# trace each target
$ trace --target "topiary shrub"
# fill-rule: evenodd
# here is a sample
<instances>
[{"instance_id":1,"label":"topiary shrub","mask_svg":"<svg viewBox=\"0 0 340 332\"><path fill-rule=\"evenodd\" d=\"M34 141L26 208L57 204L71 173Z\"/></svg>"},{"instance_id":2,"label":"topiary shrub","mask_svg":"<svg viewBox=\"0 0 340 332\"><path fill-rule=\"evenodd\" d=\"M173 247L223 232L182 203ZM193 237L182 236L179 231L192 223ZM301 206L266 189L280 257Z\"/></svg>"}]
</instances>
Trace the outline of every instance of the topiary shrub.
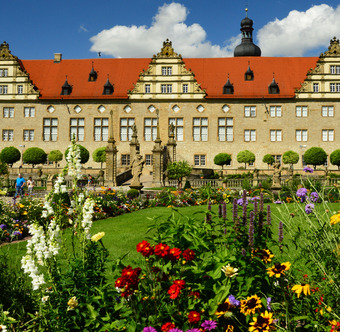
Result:
<instances>
[{"instance_id":1,"label":"topiary shrub","mask_svg":"<svg viewBox=\"0 0 340 332\"><path fill-rule=\"evenodd\" d=\"M56 164L60 161L62 160L63 156L62 152L58 150L52 150L48 155L48 160L55 163Z\"/></svg>"},{"instance_id":2,"label":"topiary shrub","mask_svg":"<svg viewBox=\"0 0 340 332\"><path fill-rule=\"evenodd\" d=\"M185 185L184 184L183 190L190 189L191 187L190 181L188 180L186 180Z\"/></svg>"},{"instance_id":3,"label":"topiary shrub","mask_svg":"<svg viewBox=\"0 0 340 332\"><path fill-rule=\"evenodd\" d=\"M35 166L33 165L41 164L45 163L47 159L47 155L46 153L43 149L36 147L31 147L26 150L23 155L23 161L28 164L31 164L33 168Z\"/></svg>"},{"instance_id":4,"label":"topiary shrub","mask_svg":"<svg viewBox=\"0 0 340 332\"><path fill-rule=\"evenodd\" d=\"M313 147L309 149L304 153L304 159L305 163L309 165L313 165L314 169L316 169L316 166L321 165L322 165L326 162L327 158L327 154L326 153L322 148L318 147Z\"/></svg>"},{"instance_id":5,"label":"topiary shrub","mask_svg":"<svg viewBox=\"0 0 340 332\"><path fill-rule=\"evenodd\" d=\"M6 147L3 149L2 150L0 154L0 160L4 163L11 165L20 160L21 156L21 154L19 150L13 146L9 146L11 147Z\"/></svg>"},{"instance_id":6,"label":"topiary shrub","mask_svg":"<svg viewBox=\"0 0 340 332\"><path fill-rule=\"evenodd\" d=\"M330 161L332 165L334 165L338 166L338 169L340 169L340 149L338 149L334 151L330 154Z\"/></svg>"},{"instance_id":7,"label":"topiary shrub","mask_svg":"<svg viewBox=\"0 0 340 332\"><path fill-rule=\"evenodd\" d=\"M106 162L106 147L102 147L98 148L93 152L92 157L94 161L101 164L101 169L103 163Z\"/></svg>"},{"instance_id":8,"label":"topiary shrub","mask_svg":"<svg viewBox=\"0 0 340 332\"><path fill-rule=\"evenodd\" d=\"M215 164L222 167L222 171L224 165L229 165L231 161L231 155L230 155L226 153L218 153L214 158L214 164Z\"/></svg>"},{"instance_id":9,"label":"topiary shrub","mask_svg":"<svg viewBox=\"0 0 340 332\"><path fill-rule=\"evenodd\" d=\"M247 164L254 163L255 161L255 154L248 150L244 150L244 151L239 152L237 156L237 161L240 163L244 163L245 165L245 170ZM240 167L239 169L241 169Z\"/></svg>"},{"instance_id":10,"label":"topiary shrub","mask_svg":"<svg viewBox=\"0 0 340 332\"><path fill-rule=\"evenodd\" d=\"M128 198L130 199L134 199L138 197L139 197L139 191L137 189L131 188L133 189L128 190L127 195Z\"/></svg>"}]
</instances>

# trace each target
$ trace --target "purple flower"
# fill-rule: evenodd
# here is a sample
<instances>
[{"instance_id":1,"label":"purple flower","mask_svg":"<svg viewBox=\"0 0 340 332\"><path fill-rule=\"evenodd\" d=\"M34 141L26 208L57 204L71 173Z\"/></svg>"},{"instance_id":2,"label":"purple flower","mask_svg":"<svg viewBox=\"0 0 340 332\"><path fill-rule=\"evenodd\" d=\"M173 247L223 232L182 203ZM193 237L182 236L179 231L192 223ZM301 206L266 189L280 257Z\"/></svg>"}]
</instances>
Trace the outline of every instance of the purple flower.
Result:
<instances>
[{"instance_id":1,"label":"purple flower","mask_svg":"<svg viewBox=\"0 0 340 332\"><path fill-rule=\"evenodd\" d=\"M183 332L183 331L177 328L172 328L174 329L170 329L169 332Z\"/></svg>"},{"instance_id":2,"label":"purple flower","mask_svg":"<svg viewBox=\"0 0 340 332\"><path fill-rule=\"evenodd\" d=\"M304 167L303 170L304 172L309 173L313 173L314 170L312 168L308 167Z\"/></svg>"},{"instance_id":3,"label":"purple flower","mask_svg":"<svg viewBox=\"0 0 340 332\"><path fill-rule=\"evenodd\" d=\"M314 204L312 203L310 203L305 206L305 210L306 214L308 214L312 213L312 212L314 208Z\"/></svg>"},{"instance_id":4,"label":"purple flower","mask_svg":"<svg viewBox=\"0 0 340 332\"><path fill-rule=\"evenodd\" d=\"M307 194L307 189L305 188L299 188L296 193L297 197L300 197L302 203L303 202L306 200Z\"/></svg>"},{"instance_id":5,"label":"purple flower","mask_svg":"<svg viewBox=\"0 0 340 332\"><path fill-rule=\"evenodd\" d=\"M270 312L271 311L271 307L270 304L272 300L271 297L268 297L267 300L267 308Z\"/></svg>"},{"instance_id":6,"label":"purple flower","mask_svg":"<svg viewBox=\"0 0 340 332\"><path fill-rule=\"evenodd\" d=\"M279 225L278 238L278 242L281 244L283 240L283 222L281 221L280 220Z\"/></svg>"},{"instance_id":7,"label":"purple flower","mask_svg":"<svg viewBox=\"0 0 340 332\"><path fill-rule=\"evenodd\" d=\"M240 302L240 301L237 300L233 295L229 295L228 299L229 299L230 304L234 306L239 306Z\"/></svg>"},{"instance_id":8,"label":"purple flower","mask_svg":"<svg viewBox=\"0 0 340 332\"><path fill-rule=\"evenodd\" d=\"M243 201L244 203L243 198L241 198L237 200L237 204L240 206L243 206ZM245 205L248 205L248 200L245 200Z\"/></svg>"},{"instance_id":9,"label":"purple flower","mask_svg":"<svg viewBox=\"0 0 340 332\"><path fill-rule=\"evenodd\" d=\"M252 210L250 213L249 230L249 242L248 242L250 247L253 248L254 246L254 213Z\"/></svg>"},{"instance_id":10,"label":"purple flower","mask_svg":"<svg viewBox=\"0 0 340 332\"><path fill-rule=\"evenodd\" d=\"M192 328L194 329L187 330L187 332L201 332L201 330L197 328Z\"/></svg>"},{"instance_id":11,"label":"purple flower","mask_svg":"<svg viewBox=\"0 0 340 332\"><path fill-rule=\"evenodd\" d=\"M319 197L318 193L316 192L312 192L310 195L310 200L313 202L317 202L317 201Z\"/></svg>"},{"instance_id":12,"label":"purple flower","mask_svg":"<svg viewBox=\"0 0 340 332\"><path fill-rule=\"evenodd\" d=\"M215 329L217 326L217 322L213 320L205 320L201 325L201 327L209 331Z\"/></svg>"},{"instance_id":13,"label":"purple flower","mask_svg":"<svg viewBox=\"0 0 340 332\"><path fill-rule=\"evenodd\" d=\"M1 223L0 228L3 230L7 229L7 225L3 224L2 225Z\"/></svg>"},{"instance_id":14,"label":"purple flower","mask_svg":"<svg viewBox=\"0 0 340 332\"><path fill-rule=\"evenodd\" d=\"M274 200L274 204L281 204L283 203L279 200L275 201Z\"/></svg>"},{"instance_id":15,"label":"purple flower","mask_svg":"<svg viewBox=\"0 0 340 332\"><path fill-rule=\"evenodd\" d=\"M12 234L15 236L18 236L20 239L22 237L22 233L18 231L16 231Z\"/></svg>"},{"instance_id":16,"label":"purple flower","mask_svg":"<svg viewBox=\"0 0 340 332\"><path fill-rule=\"evenodd\" d=\"M158 331L154 328L150 326L146 327L143 329L143 332L156 332Z\"/></svg>"}]
</instances>

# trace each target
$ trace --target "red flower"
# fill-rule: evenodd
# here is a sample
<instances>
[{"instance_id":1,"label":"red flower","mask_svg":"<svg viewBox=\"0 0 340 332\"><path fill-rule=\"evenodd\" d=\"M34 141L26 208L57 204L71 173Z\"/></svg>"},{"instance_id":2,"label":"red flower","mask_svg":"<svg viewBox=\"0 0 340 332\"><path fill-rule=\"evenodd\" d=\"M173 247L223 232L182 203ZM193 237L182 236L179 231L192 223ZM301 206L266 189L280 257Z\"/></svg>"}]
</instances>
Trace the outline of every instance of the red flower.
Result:
<instances>
[{"instance_id":1,"label":"red flower","mask_svg":"<svg viewBox=\"0 0 340 332\"><path fill-rule=\"evenodd\" d=\"M144 257L148 257L154 253L153 247L147 241L143 240L143 241L136 245L137 252L140 252Z\"/></svg>"},{"instance_id":2,"label":"red flower","mask_svg":"<svg viewBox=\"0 0 340 332\"><path fill-rule=\"evenodd\" d=\"M196 298L194 299L199 299L200 297L200 293L197 291L191 291L189 294L189 296Z\"/></svg>"},{"instance_id":3,"label":"red flower","mask_svg":"<svg viewBox=\"0 0 340 332\"><path fill-rule=\"evenodd\" d=\"M173 283L173 284L178 286L182 289L185 285L185 281L183 280L175 280Z\"/></svg>"},{"instance_id":4,"label":"red flower","mask_svg":"<svg viewBox=\"0 0 340 332\"><path fill-rule=\"evenodd\" d=\"M200 321L201 317L199 312L195 311L190 311L188 315L188 319L189 323L198 323Z\"/></svg>"},{"instance_id":5,"label":"red flower","mask_svg":"<svg viewBox=\"0 0 340 332\"><path fill-rule=\"evenodd\" d=\"M121 277L118 278L115 283L115 286L119 288L124 290L121 295L122 297L126 297L132 294L134 290L138 290L139 276L140 272L141 274L141 270L142 269L138 268L133 269L131 266L128 266L123 269Z\"/></svg>"},{"instance_id":6,"label":"red flower","mask_svg":"<svg viewBox=\"0 0 340 332\"><path fill-rule=\"evenodd\" d=\"M195 253L194 251L190 249L186 249L183 253L183 258L187 261L192 261L195 257Z\"/></svg>"},{"instance_id":7,"label":"red flower","mask_svg":"<svg viewBox=\"0 0 340 332\"><path fill-rule=\"evenodd\" d=\"M180 249L178 248L174 248L170 249L168 258L172 261L179 260L180 258L181 253L182 253Z\"/></svg>"},{"instance_id":8,"label":"red flower","mask_svg":"<svg viewBox=\"0 0 340 332\"><path fill-rule=\"evenodd\" d=\"M163 326L162 324L161 331L166 332L170 330L171 329L175 328L175 325L173 323L169 322L165 323Z\"/></svg>"},{"instance_id":9,"label":"red flower","mask_svg":"<svg viewBox=\"0 0 340 332\"><path fill-rule=\"evenodd\" d=\"M168 293L170 295L170 299L176 299L180 293L182 288L179 286L175 284L174 284L169 288Z\"/></svg>"},{"instance_id":10,"label":"red flower","mask_svg":"<svg viewBox=\"0 0 340 332\"><path fill-rule=\"evenodd\" d=\"M170 247L168 245L160 243L161 244L156 245L155 248L155 255L163 257L167 256L169 253L169 251Z\"/></svg>"}]
</instances>

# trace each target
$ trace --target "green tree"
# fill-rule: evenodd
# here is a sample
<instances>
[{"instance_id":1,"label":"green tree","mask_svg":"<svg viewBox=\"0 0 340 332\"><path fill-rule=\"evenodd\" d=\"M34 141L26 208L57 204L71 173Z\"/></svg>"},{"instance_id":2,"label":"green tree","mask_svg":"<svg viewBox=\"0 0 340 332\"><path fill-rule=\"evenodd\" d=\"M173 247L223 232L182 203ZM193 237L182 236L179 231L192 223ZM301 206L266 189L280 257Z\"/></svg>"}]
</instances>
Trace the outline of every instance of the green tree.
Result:
<instances>
[{"instance_id":1,"label":"green tree","mask_svg":"<svg viewBox=\"0 0 340 332\"><path fill-rule=\"evenodd\" d=\"M268 165L268 169L270 164L271 165L274 164L275 160L275 158L270 154L266 154L263 158L263 163L266 163Z\"/></svg>"},{"instance_id":2,"label":"green tree","mask_svg":"<svg viewBox=\"0 0 340 332\"><path fill-rule=\"evenodd\" d=\"M90 153L89 155L89 151L86 148L79 144L75 144L79 147L80 151L80 160L81 158L80 162L81 164L85 164L89 159ZM67 148L67 150L65 152L65 159L67 156L69 148Z\"/></svg>"},{"instance_id":3,"label":"green tree","mask_svg":"<svg viewBox=\"0 0 340 332\"><path fill-rule=\"evenodd\" d=\"M23 161L28 164L31 164L33 168L35 166L33 165L41 164L45 163L47 159L47 155L45 151L43 149L36 147L30 147L32 148L28 148L23 154Z\"/></svg>"},{"instance_id":4,"label":"green tree","mask_svg":"<svg viewBox=\"0 0 340 332\"><path fill-rule=\"evenodd\" d=\"M340 149L338 149L334 151L330 154L330 161L332 165L334 165L338 166L338 169L340 169Z\"/></svg>"},{"instance_id":5,"label":"green tree","mask_svg":"<svg viewBox=\"0 0 340 332\"><path fill-rule=\"evenodd\" d=\"M322 148L318 147L312 147L305 152L304 157L304 161L306 164L313 165L314 169L319 165L323 165L326 161L327 159L327 155L325 151Z\"/></svg>"},{"instance_id":6,"label":"green tree","mask_svg":"<svg viewBox=\"0 0 340 332\"><path fill-rule=\"evenodd\" d=\"M226 165L230 164L231 159L231 155L226 153L218 153L214 158L214 164L215 164L222 167L222 171L223 170L223 166Z\"/></svg>"},{"instance_id":7,"label":"green tree","mask_svg":"<svg viewBox=\"0 0 340 332\"><path fill-rule=\"evenodd\" d=\"M244 151L239 152L237 156L237 161L240 163L244 163L246 169L246 165L251 163L255 162L255 154L248 150L244 150Z\"/></svg>"},{"instance_id":8,"label":"green tree","mask_svg":"<svg viewBox=\"0 0 340 332\"><path fill-rule=\"evenodd\" d=\"M10 146L11 147L6 147L3 149L2 150L0 154L0 160L4 163L8 164L12 166L15 162L19 161L21 157L21 153L20 152L16 147Z\"/></svg>"},{"instance_id":9,"label":"green tree","mask_svg":"<svg viewBox=\"0 0 340 332\"><path fill-rule=\"evenodd\" d=\"M63 159L63 155L61 151L57 150L52 150L48 155L48 160L55 163L56 164Z\"/></svg>"},{"instance_id":10,"label":"green tree","mask_svg":"<svg viewBox=\"0 0 340 332\"><path fill-rule=\"evenodd\" d=\"M170 179L177 179L178 181L178 185L180 188L182 181L183 177L185 177L191 174L192 169L187 161L180 161L171 163L167 166L167 170L168 176Z\"/></svg>"},{"instance_id":11,"label":"green tree","mask_svg":"<svg viewBox=\"0 0 340 332\"><path fill-rule=\"evenodd\" d=\"M94 161L100 163L101 163L101 169L103 163L106 162L106 147L100 147L95 150L92 155Z\"/></svg>"},{"instance_id":12,"label":"green tree","mask_svg":"<svg viewBox=\"0 0 340 332\"><path fill-rule=\"evenodd\" d=\"M286 151L283 155L282 160L284 164L290 164L292 168L293 166L293 165L298 163L299 159L299 154L297 152L290 150L288 151Z\"/></svg>"}]
</instances>

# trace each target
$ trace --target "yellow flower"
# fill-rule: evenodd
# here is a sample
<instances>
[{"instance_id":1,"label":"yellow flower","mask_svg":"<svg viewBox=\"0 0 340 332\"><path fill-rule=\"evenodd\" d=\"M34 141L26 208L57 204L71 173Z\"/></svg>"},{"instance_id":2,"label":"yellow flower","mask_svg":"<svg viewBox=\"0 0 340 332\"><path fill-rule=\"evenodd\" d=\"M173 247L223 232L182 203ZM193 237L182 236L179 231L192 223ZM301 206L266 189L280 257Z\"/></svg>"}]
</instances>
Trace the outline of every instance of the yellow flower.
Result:
<instances>
[{"instance_id":1,"label":"yellow flower","mask_svg":"<svg viewBox=\"0 0 340 332\"><path fill-rule=\"evenodd\" d=\"M96 242L97 242L102 239L105 235L105 232L100 232L96 234L91 237L91 241Z\"/></svg>"},{"instance_id":2,"label":"yellow flower","mask_svg":"<svg viewBox=\"0 0 340 332\"><path fill-rule=\"evenodd\" d=\"M225 302L221 304L219 304L217 309L215 313L215 314L218 318L222 316L222 315L226 316L230 316L232 315L231 310L236 307L234 306L230 303L230 301L228 297Z\"/></svg>"},{"instance_id":3,"label":"yellow flower","mask_svg":"<svg viewBox=\"0 0 340 332\"><path fill-rule=\"evenodd\" d=\"M78 302L75 296L70 299L69 300L67 303L68 307L67 310L70 311L68 310L73 310L78 306Z\"/></svg>"},{"instance_id":4,"label":"yellow flower","mask_svg":"<svg viewBox=\"0 0 340 332\"><path fill-rule=\"evenodd\" d=\"M238 269L236 268L231 267L229 263L228 265L224 266L221 269L223 273L224 271L225 276L231 278L237 275L238 273L237 274Z\"/></svg>"},{"instance_id":5,"label":"yellow flower","mask_svg":"<svg viewBox=\"0 0 340 332\"><path fill-rule=\"evenodd\" d=\"M299 297L302 292L306 295L310 295L310 285L308 284L299 284L301 285L296 285L292 287L292 291L296 293L298 297L299 299Z\"/></svg>"},{"instance_id":6,"label":"yellow flower","mask_svg":"<svg viewBox=\"0 0 340 332\"><path fill-rule=\"evenodd\" d=\"M338 224L336 223L340 223L340 212L339 214L333 215L330 220L330 224L333 225Z\"/></svg>"},{"instance_id":7,"label":"yellow flower","mask_svg":"<svg viewBox=\"0 0 340 332\"><path fill-rule=\"evenodd\" d=\"M274 322L272 316L273 315L272 313L268 313L268 311L265 311L265 313L261 313L258 317L254 317L253 320L254 321L250 323L251 327L249 327L249 331L252 332L256 332L269 331L275 328L273 324Z\"/></svg>"},{"instance_id":8,"label":"yellow flower","mask_svg":"<svg viewBox=\"0 0 340 332\"><path fill-rule=\"evenodd\" d=\"M290 262L286 262L284 263L278 263L273 266L272 267L267 269L268 273L270 277L274 276L277 278L282 277L280 276L286 273L284 272L290 269L291 264Z\"/></svg>"},{"instance_id":9,"label":"yellow flower","mask_svg":"<svg viewBox=\"0 0 340 332\"><path fill-rule=\"evenodd\" d=\"M245 314L246 315L255 314L255 310L262 307L261 300L257 295L252 295L254 296L249 297L248 296L246 300L241 300L241 304L240 305L241 307L240 312Z\"/></svg>"},{"instance_id":10,"label":"yellow flower","mask_svg":"<svg viewBox=\"0 0 340 332\"><path fill-rule=\"evenodd\" d=\"M19 208L23 208L26 207L22 204L18 204Z\"/></svg>"},{"instance_id":11,"label":"yellow flower","mask_svg":"<svg viewBox=\"0 0 340 332\"><path fill-rule=\"evenodd\" d=\"M28 213L29 212L26 211L22 212L22 215L27 215Z\"/></svg>"},{"instance_id":12,"label":"yellow flower","mask_svg":"<svg viewBox=\"0 0 340 332\"><path fill-rule=\"evenodd\" d=\"M252 251L252 255L259 258L265 263L267 263L271 261L271 259L275 256L269 251L271 250L265 249L256 249Z\"/></svg>"}]
</instances>

